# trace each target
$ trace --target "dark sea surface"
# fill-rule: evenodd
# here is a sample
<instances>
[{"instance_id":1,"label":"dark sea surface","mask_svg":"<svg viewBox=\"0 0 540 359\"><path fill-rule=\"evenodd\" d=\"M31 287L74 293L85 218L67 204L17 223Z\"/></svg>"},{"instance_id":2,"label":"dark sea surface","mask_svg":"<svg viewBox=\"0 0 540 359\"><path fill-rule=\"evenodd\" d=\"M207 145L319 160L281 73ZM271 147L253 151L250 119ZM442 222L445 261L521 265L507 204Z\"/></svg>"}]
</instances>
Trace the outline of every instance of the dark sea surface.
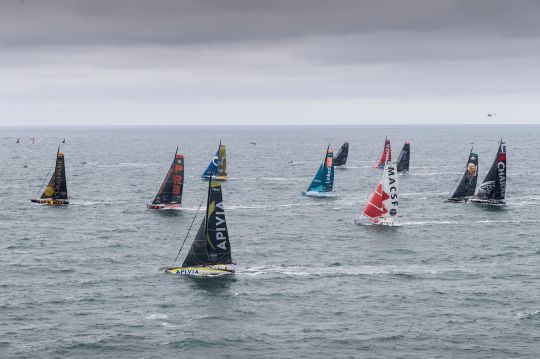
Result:
<instances>
[{"instance_id":1,"label":"dark sea surface","mask_svg":"<svg viewBox=\"0 0 540 359\"><path fill-rule=\"evenodd\" d=\"M540 126L412 126L404 127L312 127L40 128L0 128L0 358L524 358L539 358L540 348ZM171 265L208 185L200 177L222 138L227 147L230 181L223 183L224 201L234 259L238 264L238 273L228 278L195 279L163 274L166 266ZM385 134L390 138L395 159L405 140L411 141L411 167L409 176L400 176L400 205L404 225L397 228L378 228L354 224L383 172L371 167L381 153ZM470 204L447 204L442 201L463 171L472 141L479 156L480 183L492 162L501 136L508 142L507 209L493 210ZM174 215L145 209L159 188L178 145L187 160L183 211ZM335 199L316 199L302 196L324 156L328 141L336 151L346 139L350 144L348 168L335 170ZM70 205L65 207L44 207L30 203L52 171L58 144L63 138ZM180 257L181 262L194 236L192 232ZM40 139L31 145L30 136Z\"/></svg>"}]
</instances>

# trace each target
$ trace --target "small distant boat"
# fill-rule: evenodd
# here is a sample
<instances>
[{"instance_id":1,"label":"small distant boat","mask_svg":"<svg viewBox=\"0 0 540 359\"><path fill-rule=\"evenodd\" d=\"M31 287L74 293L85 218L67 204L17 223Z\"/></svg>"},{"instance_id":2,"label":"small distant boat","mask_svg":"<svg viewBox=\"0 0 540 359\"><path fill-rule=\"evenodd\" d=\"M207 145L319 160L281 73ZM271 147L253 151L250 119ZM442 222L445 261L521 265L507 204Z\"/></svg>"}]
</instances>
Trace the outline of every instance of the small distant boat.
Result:
<instances>
[{"instance_id":1,"label":"small distant boat","mask_svg":"<svg viewBox=\"0 0 540 359\"><path fill-rule=\"evenodd\" d=\"M227 171L226 150L225 145L222 145L221 140L216 153L210 162L207 168L203 174L202 173L202 178L206 179L210 179L212 177L216 180L222 181L226 181L228 178Z\"/></svg>"},{"instance_id":2,"label":"small distant boat","mask_svg":"<svg viewBox=\"0 0 540 359\"><path fill-rule=\"evenodd\" d=\"M206 214L203 219L190 249L181 267L170 266L164 271L167 273L198 277L227 275L235 272L231 254L231 249L225 217L222 195L222 188L220 182L214 182L210 177L207 198Z\"/></svg>"},{"instance_id":3,"label":"small distant boat","mask_svg":"<svg viewBox=\"0 0 540 359\"><path fill-rule=\"evenodd\" d=\"M402 173L407 174L409 170L410 154L410 143L406 141L399 155L397 163L397 169L398 173Z\"/></svg>"},{"instance_id":4,"label":"small distant boat","mask_svg":"<svg viewBox=\"0 0 540 359\"><path fill-rule=\"evenodd\" d=\"M385 137L385 142L384 147L379 160L377 164L373 165L373 168L377 168L382 169L384 168L386 163L391 161L391 150L390 139L389 141L387 137Z\"/></svg>"},{"instance_id":5,"label":"small distant boat","mask_svg":"<svg viewBox=\"0 0 540 359\"><path fill-rule=\"evenodd\" d=\"M446 199L446 202L465 202L474 195L477 183L478 171L478 155L474 152L472 147L466 164L465 171L456 189L451 196Z\"/></svg>"},{"instance_id":6,"label":"small distant boat","mask_svg":"<svg viewBox=\"0 0 540 359\"><path fill-rule=\"evenodd\" d=\"M64 145L66 143L66 139L64 138L62 142Z\"/></svg>"},{"instance_id":7,"label":"small distant boat","mask_svg":"<svg viewBox=\"0 0 540 359\"><path fill-rule=\"evenodd\" d=\"M334 173L333 151L329 148L329 144L328 146L323 163L322 162L320 166L307 190L302 192L302 194L307 196L322 197L329 197L333 196L332 191L333 191Z\"/></svg>"},{"instance_id":8,"label":"small distant boat","mask_svg":"<svg viewBox=\"0 0 540 359\"><path fill-rule=\"evenodd\" d=\"M501 137L495 159L488 173L473 197L470 201L473 203L494 206L502 206L506 205L505 195L506 183L506 146Z\"/></svg>"},{"instance_id":9,"label":"small distant boat","mask_svg":"<svg viewBox=\"0 0 540 359\"><path fill-rule=\"evenodd\" d=\"M250 141L249 144L252 145L256 145L256 142L252 141Z\"/></svg>"},{"instance_id":10,"label":"small distant boat","mask_svg":"<svg viewBox=\"0 0 540 359\"><path fill-rule=\"evenodd\" d=\"M57 153L55 169L49 182L45 188L42 195L39 199L31 199L31 202L43 205L65 205L69 204L67 191L67 187L65 169L64 153L60 152L60 148L59 146Z\"/></svg>"},{"instance_id":11,"label":"small distant boat","mask_svg":"<svg viewBox=\"0 0 540 359\"><path fill-rule=\"evenodd\" d=\"M344 142L334 159L334 166L337 167L342 167L346 165L347 160L348 156L349 144L348 142Z\"/></svg>"},{"instance_id":12,"label":"small distant boat","mask_svg":"<svg viewBox=\"0 0 540 359\"><path fill-rule=\"evenodd\" d=\"M18 138L16 142L17 144L20 143L20 138Z\"/></svg>"},{"instance_id":13,"label":"small distant boat","mask_svg":"<svg viewBox=\"0 0 540 359\"><path fill-rule=\"evenodd\" d=\"M159 190L152 203L147 205L147 208L161 210L180 210L182 203L182 199L184 179L184 157L182 154L178 154L178 149L177 147L173 161L165 177Z\"/></svg>"},{"instance_id":14,"label":"small distant boat","mask_svg":"<svg viewBox=\"0 0 540 359\"><path fill-rule=\"evenodd\" d=\"M36 140L36 137L31 137L32 144L35 144Z\"/></svg>"},{"instance_id":15,"label":"small distant boat","mask_svg":"<svg viewBox=\"0 0 540 359\"><path fill-rule=\"evenodd\" d=\"M383 168L383 174L382 179L379 183L374 194L371 197L369 202L364 209L362 215L366 217L372 223L378 225L395 226L400 224L400 217L398 211L398 183L397 168L395 163L387 163ZM357 222L361 222L360 218Z\"/></svg>"}]
</instances>

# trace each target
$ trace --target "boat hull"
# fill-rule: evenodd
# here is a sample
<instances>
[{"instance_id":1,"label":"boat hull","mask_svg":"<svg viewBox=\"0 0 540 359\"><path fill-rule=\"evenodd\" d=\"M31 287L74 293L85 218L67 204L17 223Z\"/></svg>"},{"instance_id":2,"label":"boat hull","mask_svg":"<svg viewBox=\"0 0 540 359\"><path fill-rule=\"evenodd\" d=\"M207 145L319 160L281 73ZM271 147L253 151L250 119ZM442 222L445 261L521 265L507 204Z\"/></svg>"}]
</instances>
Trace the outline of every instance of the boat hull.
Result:
<instances>
[{"instance_id":1,"label":"boat hull","mask_svg":"<svg viewBox=\"0 0 540 359\"><path fill-rule=\"evenodd\" d=\"M335 194L332 192L327 192L309 191L304 191L301 193L305 196L313 197L326 198L331 197L335 197Z\"/></svg>"},{"instance_id":2,"label":"boat hull","mask_svg":"<svg viewBox=\"0 0 540 359\"><path fill-rule=\"evenodd\" d=\"M179 203L172 203L168 204L147 204L147 208L149 209L158 210L181 210L181 204Z\"/></svg>"},{"instance_id":3,"label":"boat hull","mask_svg":"<svg viewBox=\"0 0 540 359\"><path fill-rule=\"evenodd\" d=\"M447 199L443 201L446 203L466 203L468 200L468 198L447 198Z\"/></svg>"},{"instance_id":4,"label":"boat hull","mask_svg":"<svg viewBox=\"0 0 540 359\"><path fill-rule=\"evenodd\" d=\"M216 266L178 267L171 267L166 269L165 272L169 274L173 274L186 276L197 277L213 277L234 274L235 271L232 265L214 265Z\"/></svg>"},{"instance_id":5,"label":"boat hull","mask_svg":"<svg viewBox=\"0 0 540 359\"><path fill-rule=\"evenodd\" d=\"M221 181L226 181L228 180L228 176L219 176L215 175L217 176L212 176L212 180ZM211 178L208 176L201 176L203 179L208 180Z\"/></svg>"},{"instance_id":6,"label":"boat hull","mask_svg":"<svg viewBox=\"0 0 540 359\"><path fill-rule=\"evenodd\" d=\"M470 201L472 203L482 205L495 206L499 207L506 206L506 201L504 200L487 200L471 198Z\"/></svg>"},{"instance_id":7,"label":"boat hull","mask_svg":"<svg viewBox=\"0 0 540 359\"><path fill-rule=\"evenodd\" d=\"M69 204L69 201L67 200L54 199L50 198L47 198L43 199L31 199L32 204L33 203L36 203L42 205L56 206L60 205L65 205Z\"/></svg>"},{"instance_id":8,"label":"boat hull","mask_svg":"<svg viewBox=\"0 0 540 359\"><path fill-rule=\"evenodd\" d=\"M401 219L399 218L390 217L386 218L387 217L377 218L370 218L366 220L366 219L361 217L356 220L356 223L360 225L366 225L385 226L392 227L397 226L401 226Z\"/></svg>"}]
</instances>

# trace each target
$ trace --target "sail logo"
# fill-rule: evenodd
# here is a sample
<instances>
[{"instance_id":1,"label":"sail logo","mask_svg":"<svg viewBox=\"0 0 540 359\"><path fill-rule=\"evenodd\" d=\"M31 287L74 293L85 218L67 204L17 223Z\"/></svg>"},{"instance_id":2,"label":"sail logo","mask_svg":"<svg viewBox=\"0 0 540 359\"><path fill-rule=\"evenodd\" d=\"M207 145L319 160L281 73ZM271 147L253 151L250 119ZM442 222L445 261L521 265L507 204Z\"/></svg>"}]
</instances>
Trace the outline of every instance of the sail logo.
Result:
<instances>
[{"instance_id":1,"label":"sail logo","mask_svg":"<svg viewBox=\"0 0 540 359\"><path fill-rule=\"evenodd\" d=\"M223 204L224 203L220 202L215 206L222 211L215 211L216 225L216 235L217 247L221 248L223 251L227 251L227 238L225 234L227 231L224 214L225 216Z\"/></svg>"},{"instance_id":2,"label":"sail logo","mask_svg":"<svg viewBox=\"0 0 540 359\"><path fill-rule=\"evenodd\" d=\"M505 189L506 171L506 167L505 162L500 162L497 164L497 168L499 179L499 181L501 189L501 193L503 193L504 195Z\"/></svg>"},{"instance_id":3,"label":"sail logo","mask_svg":"<svg viewBox=\"0 0 540 359\"><path fill-rule=\"evenodd\" d=\"M199 274L199 271L196 269L179 269L174 273L181 274Z\"/></svg>"},{"instance_id":4,"label":"sail logo","mask_svg":"<svg viewBox=\"0 0 540 359\"><path fill-rule=\"evenodd\" d=\"M493 180L491 181L487 181L483 183L480 187L481 189L485 191L487 196L490 197L491 197L492 192L495 187L495 181Z\"/></svg>"},{"instance_id":5,"label":"sail logo","mask_svg":"<svg viewBox=\"0 0 540 359\"><path fill-rule=\"evenodd\" d=\"M391 216L396 216L398 212L397 210L398 204L398 192L397 181L395 177L396 173L396 168L392 165L387 165L388 183L389 188L388 188L390 203L393 208L390 208L388 212Z\"/></svg>"}]
</instances>

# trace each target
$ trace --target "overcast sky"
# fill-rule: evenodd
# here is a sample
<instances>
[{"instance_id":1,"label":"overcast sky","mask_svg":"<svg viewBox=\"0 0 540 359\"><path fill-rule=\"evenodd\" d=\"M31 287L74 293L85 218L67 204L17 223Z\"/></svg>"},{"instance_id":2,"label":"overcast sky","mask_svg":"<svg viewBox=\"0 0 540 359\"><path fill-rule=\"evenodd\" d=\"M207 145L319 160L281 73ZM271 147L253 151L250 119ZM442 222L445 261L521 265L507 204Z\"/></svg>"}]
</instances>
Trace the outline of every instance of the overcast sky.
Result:
<instances>
[{"instance_id":1,"label":"overcast sky","mask_svg":"<svg viewBox=\"0 0 540 359\"><path fill-rule=\"evenodd\" d=\"M0 125L136 125L153 124L176 125L219 124L396 124L419 123L540 123L540 0L528 0L167 0L0 0Z\"/></svg>"}]
</instances>

